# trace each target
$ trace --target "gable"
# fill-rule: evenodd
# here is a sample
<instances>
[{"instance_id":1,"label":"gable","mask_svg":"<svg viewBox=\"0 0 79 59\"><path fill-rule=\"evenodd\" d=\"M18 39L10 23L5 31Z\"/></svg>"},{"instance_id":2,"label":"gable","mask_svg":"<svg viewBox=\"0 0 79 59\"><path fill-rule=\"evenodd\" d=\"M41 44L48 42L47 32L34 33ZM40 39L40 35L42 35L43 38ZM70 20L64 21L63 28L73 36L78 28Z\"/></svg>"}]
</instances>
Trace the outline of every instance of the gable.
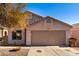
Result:
<instances>
[{"instance_id":1,"label":"gable","mask_svg":"<svg viewBox=\"0 0 79 59\"><path fill-rule=\"evenodd\" d=\"M29 25L28 30L29 28L32 29L59 29L63 30L70 29L72 26L68 24L53 18L49 16L45 17L40 16L31 12L30 11L31 15L31 19L29 21Z\"/></svg>"},{"instance_id":2,"label":"gable","mask_svg":"<svg viewBox=\"0 0 79 59\"><path fill-rule=\"evenodd\" d=\"M28 21L29 25L31 25L38 22L42 20L44 18L41 16L36 14L29 11L27 11L30 15L30 19Z\"/></svg>"},{"instance_id":3,"label":"gable","mask_svg":"<svg viewBox=\"0 0 79 59\"><path fill-rule=\"evenodd\" d=\"M44 19L34 24L30 25L28 29L33 30L69 30L71 27L63 24L63 23L53 20L51 20L51 23L47 23L46 20L45 21Z\"/></svg>"},{"instance_id":4,"label":"gable","mask_svg":"<svg viewBox=\"0 0 79 59\"><path fill-rule=\"evenodd\" d=\"M63 23L56 20L53 20L53 24L54 26L52 27L57 28L68 29L72 28L72 26L68 26L68 25Z\"/></svg>"}]
</instances>

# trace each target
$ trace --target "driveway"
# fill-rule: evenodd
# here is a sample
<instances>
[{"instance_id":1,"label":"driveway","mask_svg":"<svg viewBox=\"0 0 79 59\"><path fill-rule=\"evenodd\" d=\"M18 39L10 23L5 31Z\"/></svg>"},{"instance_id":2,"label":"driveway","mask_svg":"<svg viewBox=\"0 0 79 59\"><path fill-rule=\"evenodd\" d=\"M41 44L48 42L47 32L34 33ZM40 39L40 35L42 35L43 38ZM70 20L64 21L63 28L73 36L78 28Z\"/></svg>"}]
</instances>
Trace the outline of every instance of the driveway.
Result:
<instances>
[{"instance_id":1,"label":"driveway","mask_svg":"<svg viewBox=\"0 0 79 59\"><path fill-rule=\"evenodd\" d=\"M65 47L51 46L39 46L25 47L17 47L19 46L14 47L10 47L0 46L0 56L79 56L79 48L75 48ZM16 51L14 50L12 49L16 49Z\"/></svg>"},{"instance_id":2,"label":"driveway","mask_svg":"<svg viewBox=\"0 0 79 59\"><path fill-rule=\"evenodd\" d=\"M34 47L31 47L29 51L28 56L74 56L79 54L75 54L74 52L71 52L70 48L66 47L67 48L55 46L44 46L36 47L38 46ZM75 50L76 49L72 50L75 51ZM73 48L72 47L72 49L73 49ZM67 50L66 51L66 49L67 49Z\"/></svg>"}]
</instances>

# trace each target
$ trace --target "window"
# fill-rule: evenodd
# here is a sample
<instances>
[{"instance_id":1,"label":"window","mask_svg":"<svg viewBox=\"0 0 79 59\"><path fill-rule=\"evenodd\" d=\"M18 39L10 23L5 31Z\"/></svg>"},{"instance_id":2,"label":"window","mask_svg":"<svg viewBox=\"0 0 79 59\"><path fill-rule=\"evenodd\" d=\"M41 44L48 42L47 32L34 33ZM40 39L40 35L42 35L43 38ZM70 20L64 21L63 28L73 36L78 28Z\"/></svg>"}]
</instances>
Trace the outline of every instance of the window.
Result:
<instances>
[{"instance_id":1,"label":"window","mask_svg":"<svg viewBox=\"0 0 79 59\"><path fill-rule=\"evenodd\" d=\"M12 39L16 39L16 32L13 31L12 34Z\"/></svg>"},{"instance_id":2,"label":"window","mask_svg":"<svg viewBox=\"0 0 79 59\"><path fill-rule=\"evenodd\" d=\"M3 32L5 33L5 38L7 35L7 31Z\"/></svg>"},{"instance_id":3,"label":"window","mask_svg":"<svg viewBox=\"0 0 79 59\"><path fill-rule=\"evenodd\" d=\"M51 23L51 19L46 19L47 24L48 23Z\"/></svg>"},{"instance_id":4,"label":"window","mask_svg":"<svg viewBox=\"0 0 79 59\"><path fill-rule=\"evenodd\" d=\"M20 30L15 30L17 31L13 31L12 34L12 39L15 40L21 40L22 38L22 31Z\"/></svg>"}]
</instances>

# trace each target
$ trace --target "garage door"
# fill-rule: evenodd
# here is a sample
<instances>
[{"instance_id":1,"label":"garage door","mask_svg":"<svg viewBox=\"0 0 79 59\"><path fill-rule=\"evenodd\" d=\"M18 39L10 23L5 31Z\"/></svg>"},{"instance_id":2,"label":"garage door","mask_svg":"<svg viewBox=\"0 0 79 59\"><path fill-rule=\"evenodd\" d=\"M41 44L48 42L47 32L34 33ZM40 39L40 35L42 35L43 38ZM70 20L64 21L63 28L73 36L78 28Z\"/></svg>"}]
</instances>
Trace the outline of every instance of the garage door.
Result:
<instances>
[{"instance_id":1,"label":"garage door","mask_svg":"<svg viewBox=\"0 0 79 59\"><path fill-rule=\"evenodd\" d=\"M60 30L56 30L52 31L33 31L31 32L32 36L32 45L56 45L60 46L65 45L66 37L65 31L60 31L62 30L58 31Z\"/></svg>"}]
</instances>

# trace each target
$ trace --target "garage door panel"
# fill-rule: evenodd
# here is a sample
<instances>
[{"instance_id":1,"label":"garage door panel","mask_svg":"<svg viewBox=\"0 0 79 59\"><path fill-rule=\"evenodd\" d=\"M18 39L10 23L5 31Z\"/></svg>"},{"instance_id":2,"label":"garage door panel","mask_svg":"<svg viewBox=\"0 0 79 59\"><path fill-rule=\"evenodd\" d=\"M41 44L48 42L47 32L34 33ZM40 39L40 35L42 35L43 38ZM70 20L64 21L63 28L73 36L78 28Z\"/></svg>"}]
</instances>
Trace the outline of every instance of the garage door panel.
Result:
<instances>
[{"instance_id":1,"label":"garage door panel","mask_svg":"<svg viewBox=\"0 0 79 59\"><path fill-rule=\"evenodd\" d=\"M60 31L56 30L58 31L32 31L32 45L60 45L65 44L65 31Z\"/></svg>"}]
</instances>

